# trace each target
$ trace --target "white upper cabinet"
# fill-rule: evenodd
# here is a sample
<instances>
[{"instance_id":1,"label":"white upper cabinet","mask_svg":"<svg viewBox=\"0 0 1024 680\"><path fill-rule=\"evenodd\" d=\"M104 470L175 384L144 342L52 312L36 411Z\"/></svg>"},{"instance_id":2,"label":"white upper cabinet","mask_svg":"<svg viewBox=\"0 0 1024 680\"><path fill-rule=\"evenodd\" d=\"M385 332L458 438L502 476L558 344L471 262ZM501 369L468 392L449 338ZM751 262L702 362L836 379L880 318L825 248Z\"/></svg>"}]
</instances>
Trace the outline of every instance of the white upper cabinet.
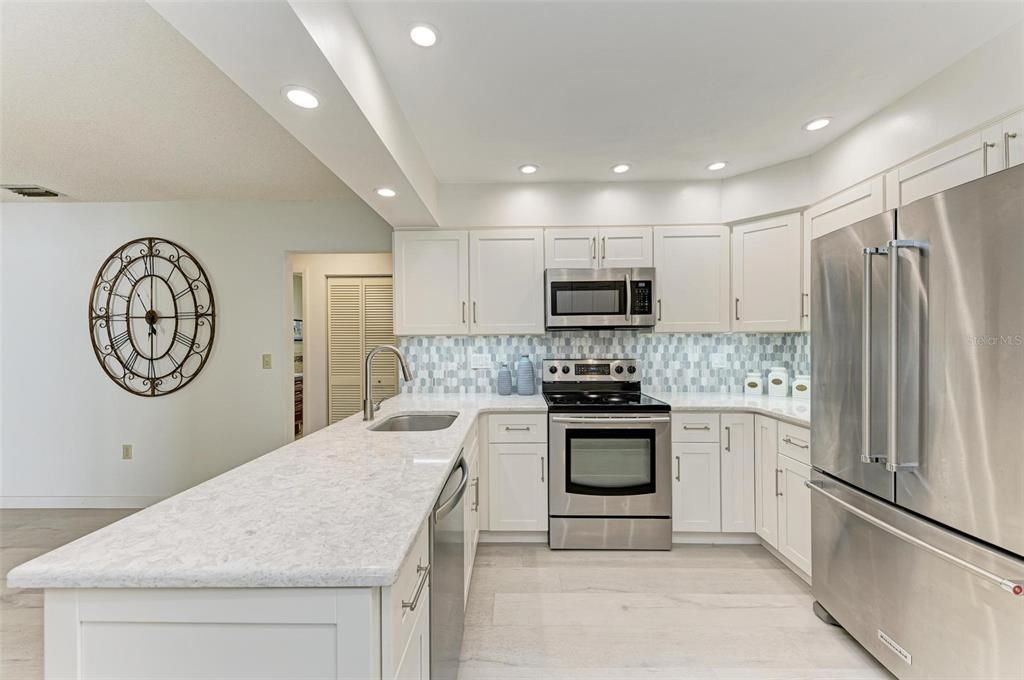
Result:
<instances>
[{"instance_id":1,"label":"white upper cabinet","mask_svg":"<svg viewBox=\"0 0 1024 680\"><path fill-rule=\"evenodd\" d=\"M396 231L394 235L394 271L395 319L394 326L396 335L434 335L465 334L469 332L468 304L469 300L469 236L467 231L442 231Z\"/></svg>"},{"instance_id":2,"label":"white upper cabinet","mask_svg":"<svg viewBox=\"0 0 1024 680\"><path fill-rule=\"evenodd\" d=\"M730 330L730 231L726 226L695 226L691 227L668 227L655 229L654 248L654 265L656 269L656 332L718 332Z\"/></svg>"},{"instance_id":3,"label":"white upper cabinet","mask_svg":"<svg viewBox=\"0 0 1024 680\"><path fill-rule=\"evenodd\" d=\"M1002 150L1005 158L1004 167L1011 167L1024 163L1024 110L1009 117L1002 122L1001 139Z\"/></svg>"},{"instance_id":4,"label":"white upper cabinet","mask_svg":"<svg viewBox=\"0 0 1024 680\"><path fill-rule=\"evenodd\" d=\"M733 228L732 246L733 302L733 330L751 332L799 331L801 327L800 301L802 292L801 239L801 213L792 213L773 218L739 225Z\"/></svg>"},{"instance_id":5,"label":"white upper cabinet","mask_svg":"<svg viewBox=\"0 0 1024 680\"><path fill-rule=\"evenodd\" d=\"M997 137L989 138L978 132L945 145L917 159L900 166L897 171L899 198L899 205L906 205L920 198L934 194L984 176L990 163L997 163L999 153Z\"/></svg>"},{"instance_id":6,"label":"white upper cabinet","mask_svg":"<svg viewBox=\"0 0 1024 680\"><path fill-rule=\"evenodd\" d=\"M649 227L610 227L600 229L598 234L600 249L599 258L600 262L599 266L603 268L620 267L653 267L653 230Z\"/></svg>"},{"instance_id":7,"label":"white upper cabinet","mask_svg":"<svg viewBox=\"0 0 1024 680\"><path fill-rule=\"evenodd\" d=\"M754 437L754 414L722 413L721 418L721 532L753 532L755 528Z\"/></svg>"},{"instance_id":8,"label":"white upper cabinet","mask_svg":"<svg viewBox=\"0 0 1024 680\"><path fill-rule=\"evenodd\" d=\"M808 208L805 214L805 226L813 239L885 211L883 177L879 175L840 192Z\"/></svg>"},{"instance_id":9,"label":"white upper cabinet","mask_svg":"<svg viewBox=\"0 0 1024 680\"><path fill-rule=\"evenodd\" d=\"M586 269L616 267L653 267L653 230L649 227L608 227L604 228L561 228L545 230L545 267L550 268L579 268Z\"/></svg>"},{"instance_id":10,"label":"white upper cabinet","mask_svg":"<svg viewBox=\"0 0 1024 680\"><path fill-rule=\"evenodd\" d=\"M597 267L598 251L598 230L583 228L566 228L562 229L545 229L545 268L562 268L591 269Z\"/></svg>"},{"instance_id":11,"label":"white upper cabinet","mask_svg":"<svg viewBox=\"0 0 1024 680\"><path fill-rule=\"evenodd\" d=\"M801 270L801 330L810 332L811 308L811 254L812 242L810 225L804 220L802 225Z\"/></svg>"},{"instance_id":12,"label":"white upper cabinet","mask_svg":"<svg viewBox=\"0 0 1024 680\"><path fill-rule=\"evenodd\" d=\"M503 229L474 231L470 233L470 326L472 334L539 334L544 332L544 237L542 229Z\"/></svg>"}]
</instances>

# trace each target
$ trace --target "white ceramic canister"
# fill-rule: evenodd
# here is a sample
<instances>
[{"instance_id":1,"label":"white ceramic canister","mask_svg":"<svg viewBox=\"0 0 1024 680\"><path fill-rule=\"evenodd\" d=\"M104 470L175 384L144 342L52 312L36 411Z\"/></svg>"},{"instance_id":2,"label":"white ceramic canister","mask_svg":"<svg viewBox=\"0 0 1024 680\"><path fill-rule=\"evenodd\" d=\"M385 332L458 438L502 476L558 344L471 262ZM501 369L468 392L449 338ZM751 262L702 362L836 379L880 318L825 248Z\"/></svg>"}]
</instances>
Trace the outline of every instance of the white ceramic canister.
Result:
<instances>
[{"instance_id":1,"label":"white ceramic canister","mask_svg":"<svg viewBox=\"0 0 1024 680\"><path fill-rule=\"evenodd\" d=\"M750 395L762 395L764 386L762 374L759 372L748 372L744 381L744 393Z\"/></svg>"},{"instance_id":2,"label":"white ceramic canister","mask_svg":"<svg viewBox=\"0 0 1024 680\"><path fill-rule=\"evenodd\" d=\"M793 398L810 399L810 375L796 375L793 382Z\"/></svg>"},{"instance_id":3,"label":"white ceramic canister","mask_svg":"<svg viewBox=\"0 0 1024 680\"><path fill-rule=\"evenodd\" d=\"M783 397L788 396L789 384L789 376L786 367L773 367L769 370L768 377L768 392L769 396L778 397Z\"/></svg>"}]
</instances>

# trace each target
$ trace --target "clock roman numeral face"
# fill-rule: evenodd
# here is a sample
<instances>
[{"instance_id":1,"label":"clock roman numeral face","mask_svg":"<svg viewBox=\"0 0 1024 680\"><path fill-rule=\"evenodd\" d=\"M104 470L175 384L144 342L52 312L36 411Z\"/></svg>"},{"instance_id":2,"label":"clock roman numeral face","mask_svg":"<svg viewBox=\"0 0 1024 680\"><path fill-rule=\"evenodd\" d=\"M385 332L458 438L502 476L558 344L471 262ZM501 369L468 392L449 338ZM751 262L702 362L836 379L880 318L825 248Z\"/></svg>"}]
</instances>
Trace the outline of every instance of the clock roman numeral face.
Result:
<instances>
[{"instance_id":1,"label":"clock roman numeral face","mask_svg":"<svg viewBox=\"0 0 1024 680\"><path fill-rule=\"evenodd\" d=\"M204 366L212 346L215 326L215 310L212 289L203 269L195 258L182 247L164 239L147 238L129 242L113 253L101 267L94 284L90 304L90 330L95 353L108 376L127 391L144 396L158 396L176 391L192 380Z\"/></svg>"}]
</instances>

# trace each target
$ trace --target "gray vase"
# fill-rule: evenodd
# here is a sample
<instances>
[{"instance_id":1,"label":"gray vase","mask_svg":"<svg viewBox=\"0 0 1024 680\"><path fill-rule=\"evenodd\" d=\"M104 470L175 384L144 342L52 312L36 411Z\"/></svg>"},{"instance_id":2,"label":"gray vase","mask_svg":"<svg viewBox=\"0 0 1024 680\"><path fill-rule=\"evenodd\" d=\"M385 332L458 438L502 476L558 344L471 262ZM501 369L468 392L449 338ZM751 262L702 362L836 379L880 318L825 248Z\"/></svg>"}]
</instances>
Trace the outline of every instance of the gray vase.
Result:
<instances>
[{"instance_id":1,"label":"gray vase","mask_svg":"<svg viewBox=\"0 0 1024 680\"><path fill-rule=\"evenodd\" d=\"M527 355L522 355L517 364L517 391L519 395L527 396L535 394L535 377L533 364Z\"/></svg>"},{"instance_id":2,"label":"gray vase","mask_svg":"<svg viewBox=\"0 0 1024 680\"><path fill-rule=\"evenodd\" d=\"M502 363L498 371L497 378L497 391L499 395L507 396L512 394L513 386L511 373L507 363Z\"/></svg>"}]
</instances>

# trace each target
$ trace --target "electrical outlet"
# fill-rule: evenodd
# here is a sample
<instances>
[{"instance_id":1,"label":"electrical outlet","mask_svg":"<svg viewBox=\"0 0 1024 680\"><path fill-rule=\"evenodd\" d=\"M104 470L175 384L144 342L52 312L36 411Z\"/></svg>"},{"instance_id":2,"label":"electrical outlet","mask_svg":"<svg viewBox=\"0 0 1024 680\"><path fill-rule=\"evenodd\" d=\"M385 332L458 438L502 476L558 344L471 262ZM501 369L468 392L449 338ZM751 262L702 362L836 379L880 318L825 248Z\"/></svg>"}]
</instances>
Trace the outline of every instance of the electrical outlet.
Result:
<instances>
[{"instance_id":1,"label":"electrical outlet","mask_svg":"<svg viewBox=\"0 0 1024 680\"><path fill-rule=\"evenodd\" d=\"M471 354L471 369L480 370L484 370L492 368L493 364L493 361L491 357L483 354Z\"/></svg>"},{"instance_id":2,"label":"electrical outlet","mask_svg":"<svg viewBox=\"0 0 1024 680\"><path fill-rule=\"evenodd\" d=\"M269 352L262 355L262 369L272 369L272 356Z\"/></svg>"},{"instance_id":3,"label":"electrical outlet","mask_svg":"<svg viewBox=\"0 0 1024 680\"><path fill-rule=\"evenodd\" d=\"M132 444L122 444L122 460L131 460L133 457L133 448Z\"/></svg>"},{"instance_id":4,"label":"electrical outlet","mask_svg":"<svg viewBox=\"0 0 1024 680\"><path fill-rule=\"evenodd\" d=\"M714 369L721 369L726 367L726 355L721 353L715 353L711 355L711 367Z\"/></svg>"}]
</instances>

